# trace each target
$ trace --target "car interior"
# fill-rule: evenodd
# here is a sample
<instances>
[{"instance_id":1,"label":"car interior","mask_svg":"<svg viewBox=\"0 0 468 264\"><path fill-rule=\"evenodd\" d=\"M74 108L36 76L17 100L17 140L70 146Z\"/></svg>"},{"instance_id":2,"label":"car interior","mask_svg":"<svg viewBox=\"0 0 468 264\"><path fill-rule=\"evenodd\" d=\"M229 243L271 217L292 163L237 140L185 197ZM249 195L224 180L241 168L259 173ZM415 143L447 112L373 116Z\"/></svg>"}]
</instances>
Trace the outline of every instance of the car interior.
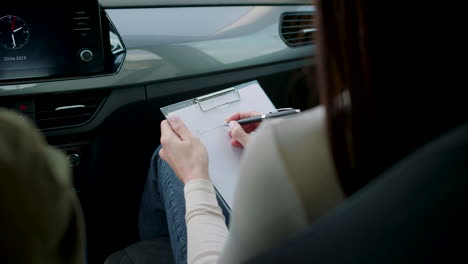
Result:
<instances>
[{"instance_id":1,"label":"car interior","mask_svg":"<svg viewBox=\"0 0 468 264\"><path fill-rule=\"evenodd\" d=\"M314 76L316 70L316 6L309 0L234 0L216 1L194 0L91 0L71 1L46 0L42 1L16 1L0 4L0 106L20 112L33 121L46 137L48 143L64 151L73 170L74 188L79 197L86 222L86 254L88 263L104 263L110 255L140 241L138 233L138 213L141 196L153 153L160 144L160 124L165 118L160 109L165 106L252 81L258 81L276 108L290 107L306 110L319 104L317 82ZM389 185L379 181L355 199L371 196L365 209L379 212L370 217L364 213L352 214L356 219L348 222L349 226L339 221L353 205L353 200L306 231L277 248L258 256L252 263L288 263L281 251L297 257L292 263L304 263L304 252L315 252L317 263L335 254L335 263L369 263L353 254L360 250L351 251L340 245L365 232L377 235L373 238L364 239L361 245L371 247L373 239L382 239L382 234L393 234L387 246L398 252L403 252L391 242L404 235L386 225L381 226L396 207L393 202L385 200L385 193ZM408 211L421 210L419 222L431 218L427 225L449 224L446 219L415 204ZM156 240L162 261L170 251L169 242ZM419 240L412 242L421 244L411 254L421 253L426 261L429 255L423 255L425 243ZM395 178L390 184L400 184L400 173L397 167L391 176ZM466 186L466 174L460 173L458 186ZM398 223L410 230L417 222L409 221ZM372 251L381 256L392 256L391 250ZM433 238L445 239L448 233L435 232ZM453 207L466 208L466 201L459 200ZM415 201L403 194L399 203ZM332 235L339 228L344 235L339 239ZM458 164L460 171L466 172L466 164ZM416 194L425 190L412 185ZM463 225L458 219L453 225ZM432 181L427 185L444 183ZM411 247L408 240L405 250ZM430 181L430 176L421 181Z\"/></svg>"},{"instance_id":2,"label":"car interior","mask_svg":"<svg viewBox=\"0 0 468 264\"><path fill-rule=\"evenodd\" d=\"M174 103L250 81L257 80L277 108L290 107L305 109L318 102L318 95L309 93L310 72L314 70L314 6L307 1L257 1L256 5L247 1L224 1L216 3L209 1L125 1L117 0L64 2L49 0L38 2L29 1L26 9L19 3L3 3L0 12L0 52L2 59L0 63L0 105L23 113L36 123L51 144L66 152L74 173L75 188L79 195L86 222L88 263L102 263L112 253L138 241L138 207L151 156L158 145L160 135L159 124L164 118L160 108ZM14 32L15 42L11 39L9 31L15 21ZM40 15L34 10L41 10L45 15ZM305 29L308 33L298 36Z\"/></svg>"}]
</instances>

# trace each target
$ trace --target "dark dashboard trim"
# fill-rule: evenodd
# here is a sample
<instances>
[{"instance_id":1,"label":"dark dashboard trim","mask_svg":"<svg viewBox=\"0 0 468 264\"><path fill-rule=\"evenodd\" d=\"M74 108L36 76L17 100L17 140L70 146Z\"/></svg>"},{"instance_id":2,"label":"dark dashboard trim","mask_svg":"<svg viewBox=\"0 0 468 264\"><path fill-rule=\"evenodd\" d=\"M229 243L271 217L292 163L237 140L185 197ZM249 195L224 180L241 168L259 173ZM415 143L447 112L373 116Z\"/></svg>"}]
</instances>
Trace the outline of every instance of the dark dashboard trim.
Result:
<instances>
[{"instance_id":1,"label":"dark dashboard trim","mask_svg":"<svg viewBox=\"0 0 468 264\"><path fill-rule=\"evenodd\" d=\"M257 79L261 77L311 66L315 65L315 60L308 57L307 59L297 60L251 68L218 73L195 77L142 85L137 85L129 87L117 89L113 89L106 101L97 115L87 123L82 126L44 131L47 136L69 135L74 134L85 133L94 130L111 114L123 106L134 103L141 103L147 100L160 99L184 93L203 92L204 89L209 89L210 87L223 86L229 83L239 83Z\"/></svg>"},{"instance_id":2,"label":"dark dashboard trim","mask_svg":"<svg viewBox=\"0 0 468 264\"><path fill-rule=\"evenodd\" d=\"M311 56L298 59L294 59L275 62L239 68L232 70L225 70L208 73L203 73L189 76L179 77L145 83L149 87L162 85L161 86L158 91L163 91L168 89L172 89L170 95L176 94L180 92L187 92L183 90L178 90L178 87L185 87L184 85L192 86L193 87L197 85L187 85L191 83L199 84L199 81L202 81L203 85L198 85L200 89L207 86L213 86L228 82L232 79L233 82L241 75L245 75L246 79L255 78L255 76L261 76L273 74L284 71L310 66L315 64L315 56ZM230 78L230 75L236 75L236 78ZM179 82L188 82L186 85ZM163 92L161 95L168 95Z\"/></svg>"}]
</instances>

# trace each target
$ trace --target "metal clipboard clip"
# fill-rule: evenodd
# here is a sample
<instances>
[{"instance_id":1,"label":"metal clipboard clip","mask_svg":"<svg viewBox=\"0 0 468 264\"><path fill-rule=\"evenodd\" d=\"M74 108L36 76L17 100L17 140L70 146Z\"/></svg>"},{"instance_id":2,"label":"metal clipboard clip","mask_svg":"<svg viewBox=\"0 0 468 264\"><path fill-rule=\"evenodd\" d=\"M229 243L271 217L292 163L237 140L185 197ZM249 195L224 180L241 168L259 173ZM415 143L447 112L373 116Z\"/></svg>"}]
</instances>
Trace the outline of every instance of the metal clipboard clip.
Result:
<instances>
[{"instance_id":1,"label":"metal clipboard clip","mask_svg":"<svg viewBox=\"0 0 468 264\"><path fill-rule=\"evenodd\" d=\"M193 99L195 103L197 103L201 111L204 112L214 109L218 107L236 102L241 100L241 98L239 92L237 88L230 88L222 90L213 93L198 97ZM213 104L209 104L208 102L213 99L215 99L215 98L220 100L220 101Z\"/></svg>"}]
</instances>

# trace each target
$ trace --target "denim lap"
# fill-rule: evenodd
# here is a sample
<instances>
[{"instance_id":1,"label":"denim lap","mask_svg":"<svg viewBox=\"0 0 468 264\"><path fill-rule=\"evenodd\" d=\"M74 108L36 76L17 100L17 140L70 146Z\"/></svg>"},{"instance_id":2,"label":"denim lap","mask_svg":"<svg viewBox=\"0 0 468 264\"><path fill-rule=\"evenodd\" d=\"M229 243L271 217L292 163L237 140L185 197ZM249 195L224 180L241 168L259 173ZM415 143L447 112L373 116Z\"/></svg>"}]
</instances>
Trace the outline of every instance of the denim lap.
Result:
<instances>
[{"instance_id":1,"label":"denim lap","mask_svg":"<svg viewBox=\"0 0 468 264\"><path fill-rule=\"evenodd\" d=\"M173 253L177 263L187 263L187 234L185 216L186 209L185 208L184 185L176 176L171 167L158 156L158 163L159 165L158 170L160 191L162 192L163 202L165 207L167 220L169 232Z\"/></svg>"},{"instance_id":2,"label":"denim lap","mask_svg":"<svg viewBox=\"0 0 468 264\"><path fill-rule=\"evenodd\" d=\"M184 185L177 177L171 167L159 157L160 145L156 150L152 158L147 180L144 189L140 206L139 219L139 230L141 240L148 240L160 237L170 237L173 254L176 263L187 263L187 233L185 217L186 208L185 208ZM225 208L221 207L227 221L229 214ZM221 204L218 198L218 204Z\"/></svg>"},{"instance_id":3,"label":"denim lap","mask_svg":"<svg viewBox=\"0 0 468 264\"><path fill-rule=\"evenodd\" d=\"M144 189L140 206L139 225L140 236L141 240L147 240L166 236L170 237L173 254L176 263L187 263L187 235L185 219L185 210L184 185L176 176L170 166L159 157L160 146L155 152L152 158L147 180Z\"/></svg>"}]
</instances>

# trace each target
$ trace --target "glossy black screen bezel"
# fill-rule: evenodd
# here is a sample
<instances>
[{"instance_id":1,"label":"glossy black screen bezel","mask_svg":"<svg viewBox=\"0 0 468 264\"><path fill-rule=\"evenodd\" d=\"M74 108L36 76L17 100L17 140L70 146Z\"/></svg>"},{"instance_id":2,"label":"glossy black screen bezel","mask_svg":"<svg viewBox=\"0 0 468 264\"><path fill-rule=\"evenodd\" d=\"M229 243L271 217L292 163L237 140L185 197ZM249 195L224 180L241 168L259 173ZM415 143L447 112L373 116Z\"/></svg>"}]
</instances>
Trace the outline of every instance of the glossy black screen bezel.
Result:
<instances>
[{"instance_id":1,"label":"glossy black screen bezel","mask_svg":"<svg viewBox=\"0 0 468 264\"><path fill-rule=\"evenodd\" d=\"M31 41L29 50L34 49L34 52L45 52L47 56L42 56L41 60L32 60L20 66L11 64L6 67L7 64L0 62L0 83L21 82L25 82L33 80L41 80L55 78L68 78L101 74L105 72L105 58L100 6L96 0L82 0L71 3L67 1L49 0L43 1L26 1L27 4L21 2L15 3L11 2L3 5L0 11L0 16L20 14L27 14L27 20L28 26L36 29L31 32L31 38L36 38ZM89 22L92 26L86 38L80 36L73 26L74 18L80 16L81 12L85 12L83 16L89 17ZM42 26L38 26L51 16L54 16L54 24L60 27L64 34L47 32L48 27ZM31 53L26 48L24 53L14 50L10 50L0 47L0 58L17 56L16 54L27 56ZM93 60L90 62L85 62L80 59L79 52L84 49L90 49L93 53ZM39 43L46 45L54 45L58 47L62 46L65 49L58 51L56 55L54 51L43 46L33 45ZM48 66L42 66L42 61L45 57L48 61Z\"/></svg>"}]
</instances>

